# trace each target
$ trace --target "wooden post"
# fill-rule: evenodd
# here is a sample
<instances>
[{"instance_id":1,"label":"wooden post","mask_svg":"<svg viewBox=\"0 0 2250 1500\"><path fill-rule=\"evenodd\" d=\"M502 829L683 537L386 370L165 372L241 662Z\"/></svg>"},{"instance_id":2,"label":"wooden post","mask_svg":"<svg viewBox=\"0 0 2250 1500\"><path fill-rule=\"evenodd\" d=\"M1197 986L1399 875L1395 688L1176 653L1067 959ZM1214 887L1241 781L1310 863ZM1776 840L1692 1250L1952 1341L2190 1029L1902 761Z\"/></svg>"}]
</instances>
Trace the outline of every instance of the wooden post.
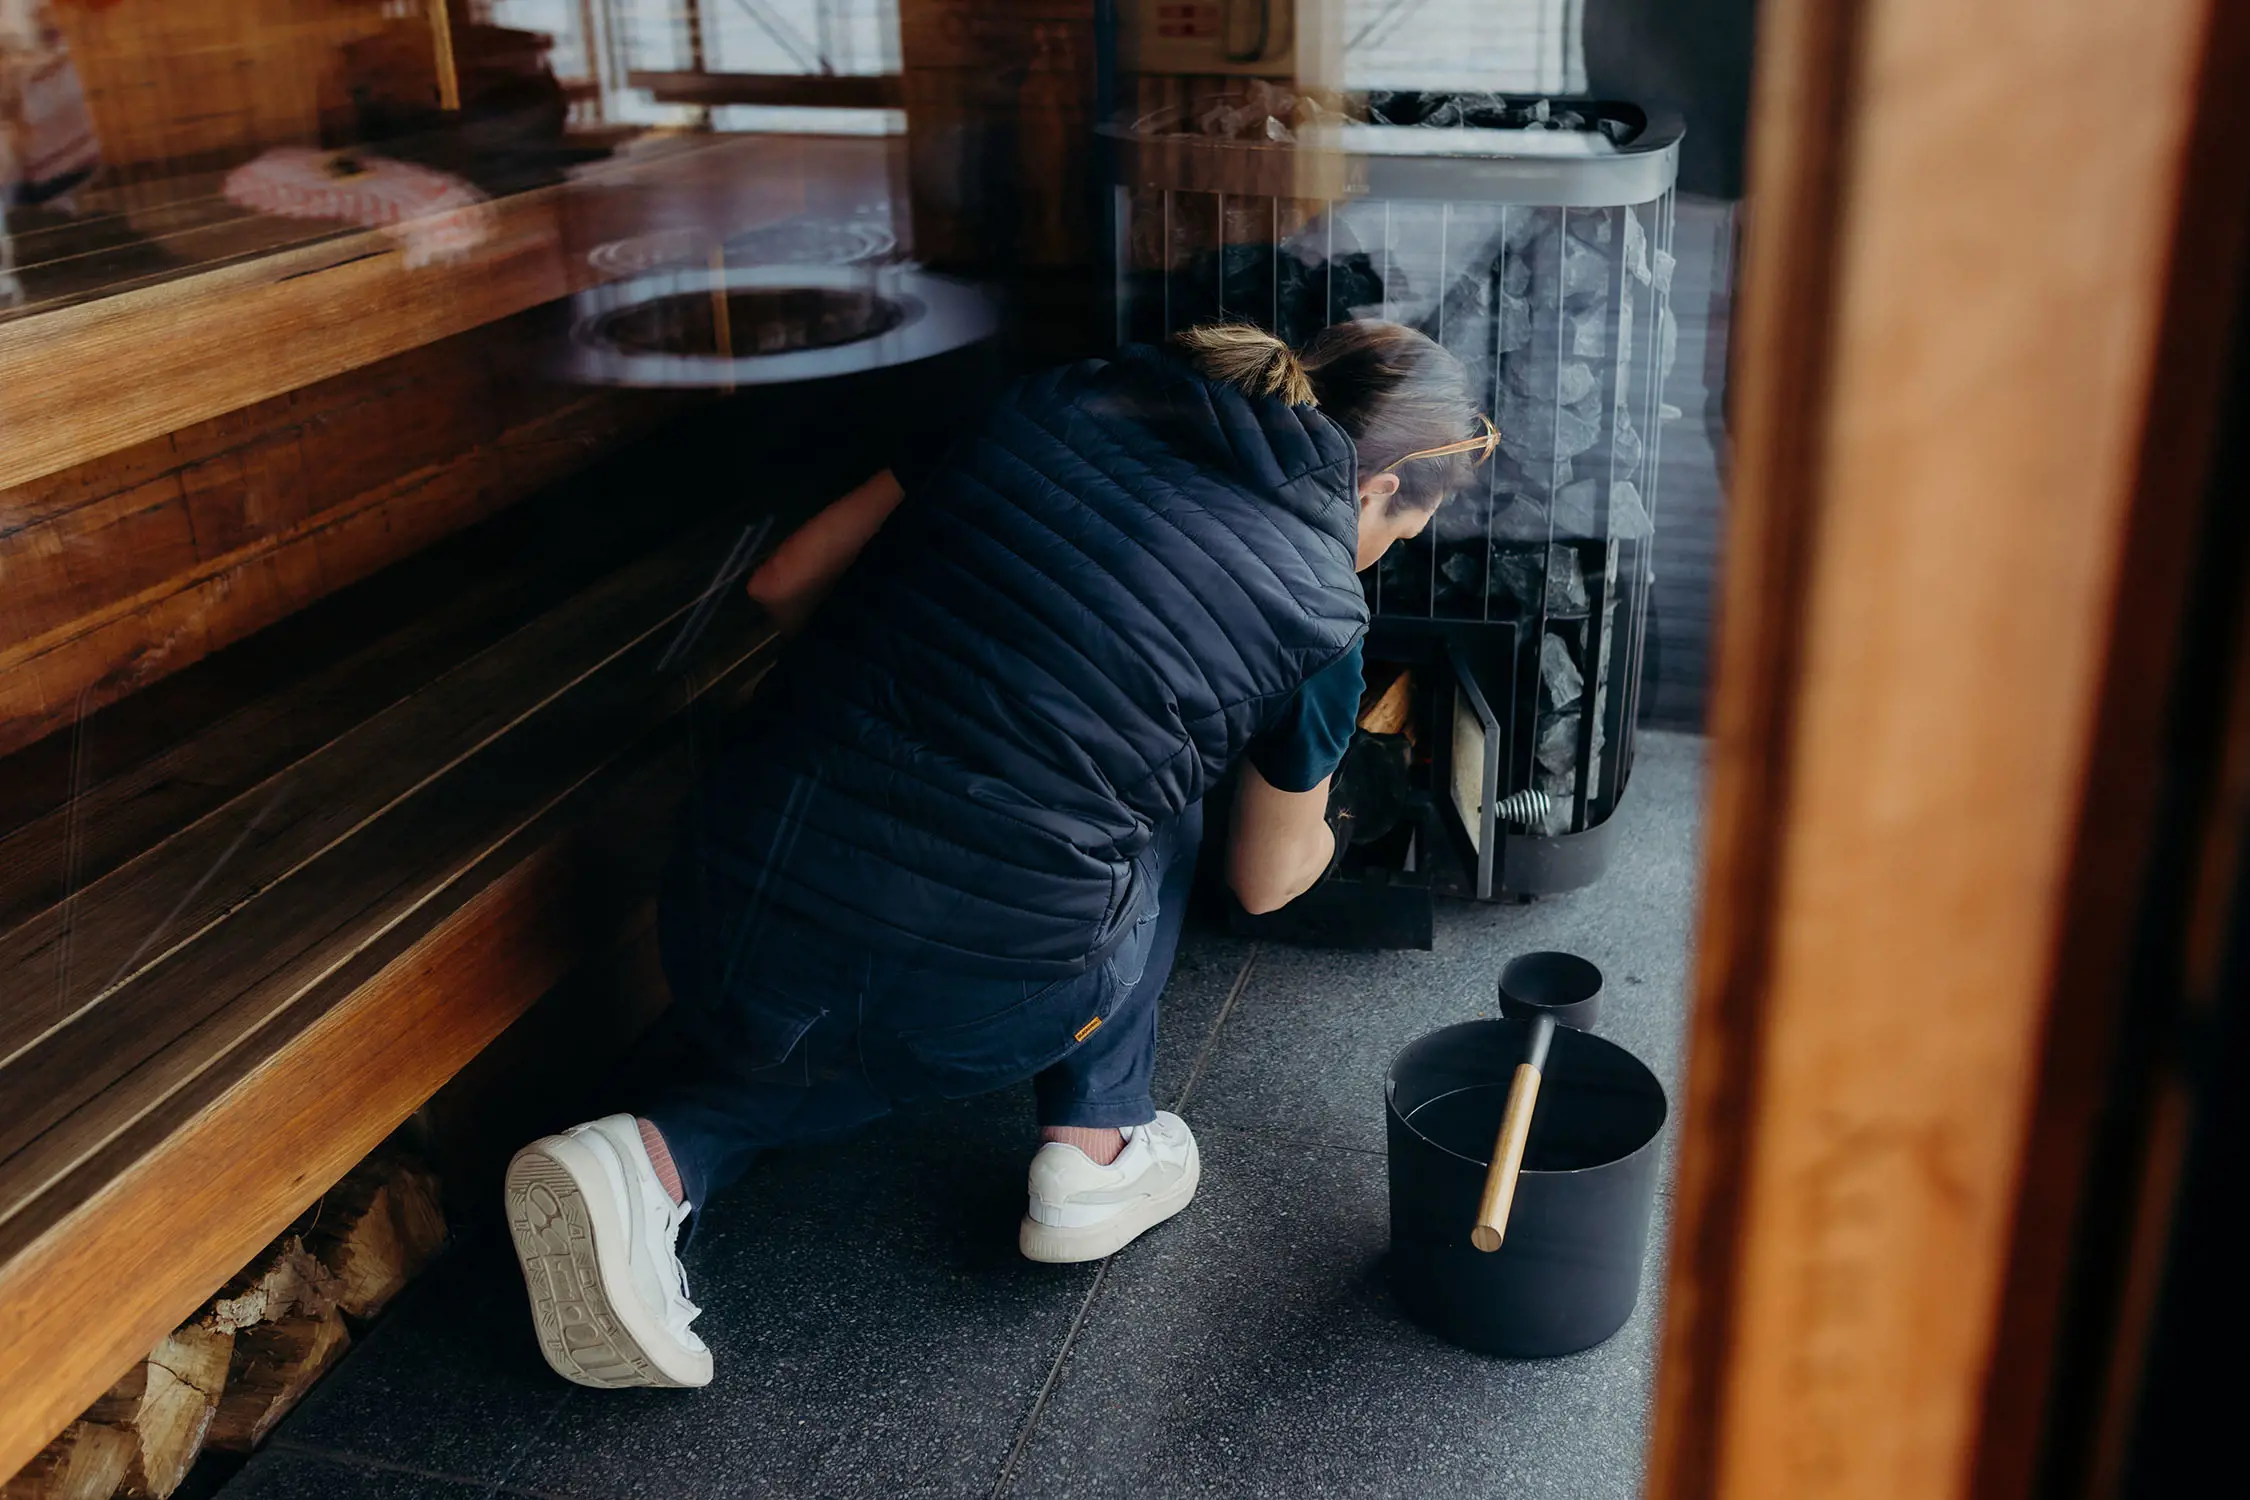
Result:
<instances>
[{"instance_id":1,"label":"wooden post","mask_svg":"<svg viewBox=\"0 0 2250 1500\"><path fill-rule=\"evenodd\" d=\"M601 38L594 0L578 0L578 22L584 46L588 78L594 86L591 100L593 123L598 126L606 123L606 97L607 83L603 72Z\"/></svg>"},{"instance_id":2,"label":"wooden post","mask_svg":"<svg viewBox=\"0 0 2250 1500\"><path fill-rule=\"evenodd\" d=\"M440 107L447 111L457 111L461 108L460 88L447 0L427 0L427 14L433 41L433 49Z\"/></svg>"},{"instance_id":3,"label":"wooden post","mask_svg":"<svg viewBox=\"0 0 2250 1500\"><path fill-rule=\"evenodd\" d=\"M2023 1497L2042 1448L2064 1277L2102 1089L2096 1063L2127 994L2125 963L2157 786L2162 728L2250 193L2239 151L2219 144L2220 103L2250 93L2220 0L2154 0L2127 9L2047 0L1769 0L1762 12L1735 460L1690 1074L1649 1491L1658 1500ZM2074 121L2087 90L2135 103L2094 135Z\"/></svg>"}]
</instances>

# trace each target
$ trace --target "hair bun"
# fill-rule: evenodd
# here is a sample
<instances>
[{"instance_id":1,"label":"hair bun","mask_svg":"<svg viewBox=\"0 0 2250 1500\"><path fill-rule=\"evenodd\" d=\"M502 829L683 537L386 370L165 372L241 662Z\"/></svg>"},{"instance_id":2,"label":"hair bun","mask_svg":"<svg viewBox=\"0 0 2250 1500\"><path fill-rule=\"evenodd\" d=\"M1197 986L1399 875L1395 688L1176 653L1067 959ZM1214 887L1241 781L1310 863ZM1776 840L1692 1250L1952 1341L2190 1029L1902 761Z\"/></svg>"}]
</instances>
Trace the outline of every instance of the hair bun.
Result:
<instances>
[{"instance_id":1,"label":"hair bun","mask_svg":"<svg viewBox=\"0 0 2250 1500\"><path fill-rule=\"evenodd\" d=\"M1219 324L1188 329L1174 336L1174 342L1186 351L1195 367L1207 377L1234 387L1253 397L1280 397L1292 406L1317 404L1312 382L1294 351L1283 340L1260 328L1245 324Z\"/></svg>"}]
</instances>

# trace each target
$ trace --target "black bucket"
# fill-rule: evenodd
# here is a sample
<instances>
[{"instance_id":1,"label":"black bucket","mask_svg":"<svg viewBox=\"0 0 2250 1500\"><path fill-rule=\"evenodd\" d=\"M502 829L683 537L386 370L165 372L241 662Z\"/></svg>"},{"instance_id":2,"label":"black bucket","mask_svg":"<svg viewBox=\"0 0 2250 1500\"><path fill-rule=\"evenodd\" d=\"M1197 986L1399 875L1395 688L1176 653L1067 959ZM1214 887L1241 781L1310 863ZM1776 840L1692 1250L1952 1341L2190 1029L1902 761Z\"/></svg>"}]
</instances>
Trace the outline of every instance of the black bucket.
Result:
<instances>
[{"instance_id":1,"label":"black bucket","mask_svg":"<svg viewBox=\"0 0 2250 1500\"><path fill-rule=\"evenodd\" d=\"M1480 1352L1516 1357L1560 1356L1596 1345L1620 1330L1636 1305L1658 1178L1658 1142L1669 1111L1664 1089L1650 1070L1625 1049L1580 1030L1556 1028L1503 1244L1493 1253L1474 1249L1470 1236L1514 1070L1524 1057L1530 1021L1494 1018L1455 1025L1423 1037L1397 1055L1386 1078L1392 1280L1402 1305L1416 1321L1452 1342Z\"/></svg>"}]
</instances>

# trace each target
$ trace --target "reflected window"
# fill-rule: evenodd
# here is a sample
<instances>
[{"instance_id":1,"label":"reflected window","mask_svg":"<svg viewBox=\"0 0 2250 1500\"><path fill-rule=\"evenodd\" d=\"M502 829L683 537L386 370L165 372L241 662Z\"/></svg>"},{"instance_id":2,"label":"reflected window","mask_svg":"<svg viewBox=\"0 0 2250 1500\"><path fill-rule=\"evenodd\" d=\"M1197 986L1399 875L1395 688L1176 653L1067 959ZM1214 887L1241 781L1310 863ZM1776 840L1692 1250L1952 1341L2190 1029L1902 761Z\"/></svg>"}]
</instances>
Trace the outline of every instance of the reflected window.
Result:
<instances>
[{"instance_id":1,"label":"reflected window","mask_svg":"<svg viewBox=\"0 0 2250 1500\"><path fill-rule=\"evenodd\" d=\"M1536 93L1584 93L1587 87L1582 0L1345 0L1343 7L1343 82L1347 88L1420 88Z\"/></svg>"}]
</instances>

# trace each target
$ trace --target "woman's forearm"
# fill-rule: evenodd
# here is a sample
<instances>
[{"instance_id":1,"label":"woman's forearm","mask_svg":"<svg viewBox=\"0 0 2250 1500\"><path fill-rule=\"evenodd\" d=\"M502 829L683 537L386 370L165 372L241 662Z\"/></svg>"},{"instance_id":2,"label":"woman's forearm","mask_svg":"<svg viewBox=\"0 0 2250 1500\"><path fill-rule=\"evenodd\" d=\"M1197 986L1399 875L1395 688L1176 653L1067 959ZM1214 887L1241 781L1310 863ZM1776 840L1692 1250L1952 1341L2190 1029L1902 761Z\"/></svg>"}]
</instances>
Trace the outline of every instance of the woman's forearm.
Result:
<instances>
[{"instance_id":1,"label":"woman's forearm","mask_svg":"<svg viewBox=\"0 0 2250 1500\"><path fill-rule=\"evenodd\" d=\"M1302 793L1279 791L1252 765L1245 764L1236 800L1229 854L1230 885L1246 910L1256 914L1279 909L1316 884L1334 861L1337 837L1326 820L1329 780Z\"/></svg>"},{"instance_id":2,"label":"woman's forearm","mask_svg":"<svg viewBox=\"0 0 2250 1500\"><path fill-rule=\"evenodd\" d=\"M903 490L893 473L886 468L818 513L784 541L750 577L747 588L750 597L766 609L783 632L793 633L800 629L903 498Z\"/></svg>"}]
</instances>

